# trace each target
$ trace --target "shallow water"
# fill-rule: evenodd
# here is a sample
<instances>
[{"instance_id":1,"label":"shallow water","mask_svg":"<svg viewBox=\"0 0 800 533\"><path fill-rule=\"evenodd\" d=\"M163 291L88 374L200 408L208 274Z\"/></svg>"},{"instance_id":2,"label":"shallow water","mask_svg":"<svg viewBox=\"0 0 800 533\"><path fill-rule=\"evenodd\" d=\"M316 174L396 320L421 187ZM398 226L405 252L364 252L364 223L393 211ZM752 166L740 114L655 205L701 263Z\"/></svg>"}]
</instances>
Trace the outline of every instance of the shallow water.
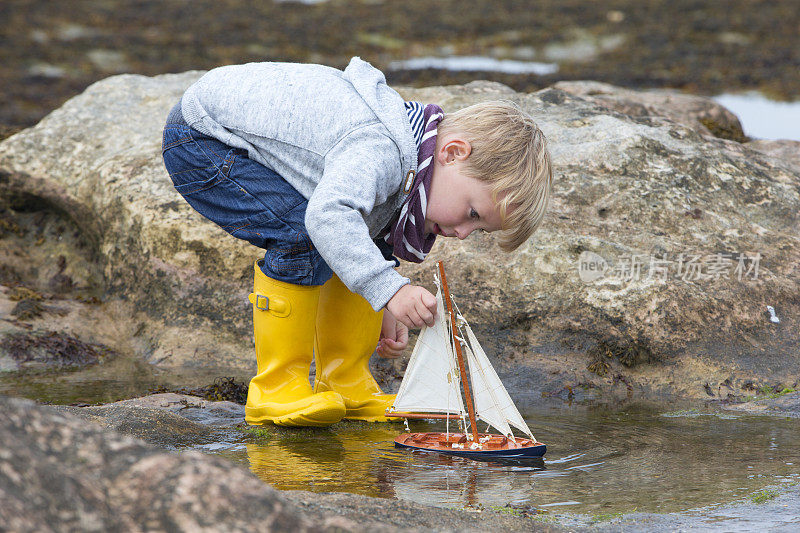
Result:
<instances>
[{"instance_id":1,"label":"shallow water","mask_svg":"<svg viewBox=\"0 0 800 533\"><path fill-rule=\"evenodd\" d=\"M528 466L486 463L428 453L395 449L392 440L405 429L402 424L339 423L328 429L286 429L269 426L258 437L231 427L219 442L200 444L192 448L221 456L250 469L260 478L279 489L353 493L378 497L395 497L431 505L455 508L518 505L589 514L628 512L672 512L736 500L770 484L800 482L800 425L797 420L726 413L689 411L666 412L668 408L601 408L557 406L544 407L540 398L518 402L534 435L549 446L543 464ZM57 375L0 375L0 392L54 403L107 402L139 395L159 386L201 386L214 380L208 373L187 371L180 374L155 370L148 365L122 360L85 370ZM443 423L411 422L412 431L443 431Z\"/></svg>"},{"instance_id":2,"label":"shallow water","mask_svg":"<svg viewBox=\"0 0 800 533\"><path fill-rule=\"evenodd\" d=\"M657 411L637 409L611 412L581 408L553 408L528 411L525 415L535 435L549 446L543 466L524 466L482 463L435 454L395 449L392 439L404 429L401 424L370 425L352 422L333 430L276 431L254 443L229 443L226 447L204 448L250 468L258 477L282 490L341 491L380 497L395 497L432 505L457 508L523 505L592 514L639 511L672 512L737 499L770 484L800 480L800 428L796 420L690 412L664 416ZM418 422L410 426L413 431L434 430L441 425Z\"/></svg>"},{"instance_id":3,"label":"shallow water","mask_svg":"<svg viewBox=\"0 0 800 533\"><path fill-rule=\"evenodd\" d=\"M238 372L215 369L184 369L180 370L160 369L143 361L128 357L120 356L113 360L100 364L73 371L55 372L51 369L38 371L29 369L21 373L0 373L0 394L32 399L42 403L65 404L101 404L141 396L160 388L175 389L183 388L190 389L211 384L218 376L230 376L242 381L247 378Z\"/></svg>"},{"instance_id":4,"label":"shallow water","mask_svg":"<svg viewBox=\"0 0 800 533\"><path fill-rule=\"evenodd\" d=\"M553 74L558 71L558 64L527 61L509 60L504 60L483 56L449 56L447 57L424 57L394 61L389 64L389 70L405 70L438 69L459 71L499 72L509 74L531 74L544 75Z\"/></svg>"},{"instance_id":5,"label":"shallow water","mask_svg":"<svg viewBox=\"0 0 800 533\"><path fill-rule=\"evenodd\" d=\"M715 101L724 106L738 117L747 136L757 139L786 139L800 141L800 101L788 102L774 101L757 92L751 92L740 94L723 94L713 97Z\"/></svg>"}]
</instances>

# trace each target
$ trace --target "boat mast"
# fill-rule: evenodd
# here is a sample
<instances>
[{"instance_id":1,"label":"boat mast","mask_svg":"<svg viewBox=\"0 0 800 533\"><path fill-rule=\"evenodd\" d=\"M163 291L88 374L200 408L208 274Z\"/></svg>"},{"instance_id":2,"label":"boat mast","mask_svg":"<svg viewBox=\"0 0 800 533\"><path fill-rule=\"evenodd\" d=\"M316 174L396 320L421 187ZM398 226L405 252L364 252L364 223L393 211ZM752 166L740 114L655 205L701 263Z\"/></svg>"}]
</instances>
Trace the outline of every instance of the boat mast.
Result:
<instances>
[{"instance_id":1,"label":"boat mast","mask_svg":"<svg viewBox=\"0 0 800 533\"><path fill-rule=\"evenodd\" d=\"M438 265L442 287L447 308L447 311L450 316L451 324L452 341L456 349L457 357L465 399L467 406L472 434L473 442L478 443L479 441L477 431L477 426L475 416L474 406L468 385L468 378L462 353L460 342L455 338L457 329L453 310L442 261L438 261Z\"/></svg>"}]
</instances>

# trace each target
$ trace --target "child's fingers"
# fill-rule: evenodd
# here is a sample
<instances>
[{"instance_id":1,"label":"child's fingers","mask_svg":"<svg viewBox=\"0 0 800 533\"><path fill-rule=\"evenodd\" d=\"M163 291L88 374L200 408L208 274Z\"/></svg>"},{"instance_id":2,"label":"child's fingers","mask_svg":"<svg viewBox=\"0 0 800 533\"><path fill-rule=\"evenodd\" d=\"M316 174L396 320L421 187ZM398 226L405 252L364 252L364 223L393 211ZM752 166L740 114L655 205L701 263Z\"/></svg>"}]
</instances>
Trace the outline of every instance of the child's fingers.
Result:
<instances>
[{"instance_id":1,"label":"child's fingers","mask_svg":"<svg viewBox=\"0 0 800 533\"><path fill-rule=\"evenodd\" d=\"M423 304L431 311L434 315L436 311L436 304L437 304L435 296L427 290L423 289L421 296L421 300Z\"/></svg>"},{"instance_id":2,"label":"child's fingers","mask_svg":"<svg viewBox=\"0 0 800 533\"><path fill-rule=\"evenodd\" d=\"M429 326L434 326L434 314L423 302L421 298L420 300L415 308L416 311L423 323ZM422 327L422 324L419 324L419 327Z\"/></svg>"},{"instance_id":3,"label":"child's fingers","mask_svg":"<svg viewBox=\"0 0 800 533\"><path fill-rule=\"evenodd\" d=\"M391 341L392 344L402 347L406 346L408 342L408 327L398 320L393 326L391 330L383 331L381 333L380 341Z\"/></svg>"},{"instance_id":4,"label":"child's fingers","mask_svg":"<svg viewBox=\"0 0 800 533\"><path fill-rule=\"evenodd\" d=\"M402 347L397 346L398 343L385 338L379 344L377 352L380 357L390 359L396 358L401 356L403 352Z\"/></svg>"},{"instance_id":5,"label":"child's fingers","mask_svg":"<svg viewBox=\"0 0 800 533\"><path fill-rule=\"evenodd\" d=\"M403 325L402 323L398 323L396 329L396 335L395 340L396 338L397 343L401 348L405 348L408 344L408 339L409 335L408 328Z\"/></svg>"},{"instance_id":6,"label":"child's fingers","mask_svg":"<svg viewBox=\"0 0 800 533\"><path fill-rule=\"evenodd\" d=\"M415 320L409 315L404 315L406 316L398 317L398 321L399 321L409 328L413 328L420 327L415 324Z\"/></svg>"},{"instance_id":7,"label":"child's fingers","mask_svg":"<svg viewBox=\"0 0 800 533\"><path fill-rule=\"evenodd\" d=\"M399 349L403 347L403 345L401 342L393 340L388 338L384 338L383 340L384 346L385 346L392 349Z\"/></svg>"},{"instance_id":8,"label":"child's fingers","mask_svg":"<svg viewBox=\"0 0 800 533\"><path fill-rule=\"evenodd\" d=\"M419 310L415 307L410 309L405 318L408 320L401 320L407 327L412 328L420 328L425 325L425 321L420 315Z\"/></svg>"}]
</instances>

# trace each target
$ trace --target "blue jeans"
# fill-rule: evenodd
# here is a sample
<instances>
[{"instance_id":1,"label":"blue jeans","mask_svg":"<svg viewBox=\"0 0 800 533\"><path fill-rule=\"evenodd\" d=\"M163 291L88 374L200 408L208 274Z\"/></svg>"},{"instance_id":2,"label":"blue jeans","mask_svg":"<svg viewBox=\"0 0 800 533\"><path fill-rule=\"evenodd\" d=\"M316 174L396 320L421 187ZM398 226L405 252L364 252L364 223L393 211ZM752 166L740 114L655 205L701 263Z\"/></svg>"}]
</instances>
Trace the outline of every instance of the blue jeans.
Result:
<instances>
[{"instance_id":1,"label":"blue jeans","mask_svg":"<svg viewBox=\"0 0 800 533\"><path fill-rule=\"evenodd\" d=\"M265 275L276 280L299 285L323 285L332 275L332 271L312 243L304 224L307 200L276 172L248 158L245 150L232 148L185 125L168 123L164 129L162 150L163 160L176 189L195 210L221 227L230 234L265 250L264 262L259 264Z\"/></svg>"}]
</instances>

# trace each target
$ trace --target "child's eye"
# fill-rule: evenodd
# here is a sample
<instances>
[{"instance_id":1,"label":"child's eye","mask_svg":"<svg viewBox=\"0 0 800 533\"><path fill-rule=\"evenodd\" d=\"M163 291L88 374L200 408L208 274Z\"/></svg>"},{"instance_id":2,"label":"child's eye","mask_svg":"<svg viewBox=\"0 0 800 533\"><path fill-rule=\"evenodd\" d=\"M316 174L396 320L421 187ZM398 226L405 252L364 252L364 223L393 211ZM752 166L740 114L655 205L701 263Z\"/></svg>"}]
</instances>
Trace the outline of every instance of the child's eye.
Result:
<instances>
[{"instance_id":1,"label":"child's eye","mask_svg":"<svg viewBox=\"0 0 800 533\"><path fill-rule=\"evenodd\" d=\"M473 218L480 218L479 215L476 210L471 208L470 211L470 217Z\"/></svg>"}]
</instances>

